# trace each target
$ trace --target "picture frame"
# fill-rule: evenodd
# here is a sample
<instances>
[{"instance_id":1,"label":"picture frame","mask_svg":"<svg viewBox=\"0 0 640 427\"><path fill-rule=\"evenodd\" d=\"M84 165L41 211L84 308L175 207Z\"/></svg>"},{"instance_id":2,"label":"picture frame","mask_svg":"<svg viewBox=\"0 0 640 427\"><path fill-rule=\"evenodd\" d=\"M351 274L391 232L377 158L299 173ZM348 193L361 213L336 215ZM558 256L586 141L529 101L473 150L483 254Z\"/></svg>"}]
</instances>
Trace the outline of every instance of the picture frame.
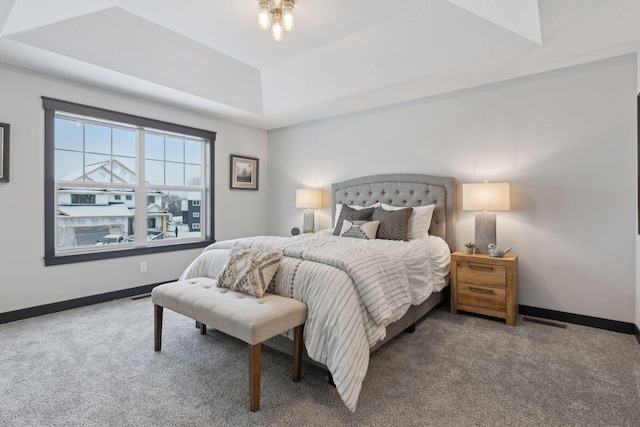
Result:
<instances>
[{"instance_id":1,"label":"picture frame","mask_svg":"<svg viewBox=\"0 0 640 427\"><path fill-rule=\"evenodd\" d=\"M259 160L258 158L232 154L230 156L230 189L252 190L257 191L259 187Z\"/></svg>"},{"instance_id":2,"label":"picture frame","mask_svg":"<svg viewBox=\"0 0 640 427\"><path fill-rule=\"evenodd\" d=\"M10 132L10 125L5 123L0 123L0 182L9 182L10 163L9 160Z\"/></svg>"}]
</instances>

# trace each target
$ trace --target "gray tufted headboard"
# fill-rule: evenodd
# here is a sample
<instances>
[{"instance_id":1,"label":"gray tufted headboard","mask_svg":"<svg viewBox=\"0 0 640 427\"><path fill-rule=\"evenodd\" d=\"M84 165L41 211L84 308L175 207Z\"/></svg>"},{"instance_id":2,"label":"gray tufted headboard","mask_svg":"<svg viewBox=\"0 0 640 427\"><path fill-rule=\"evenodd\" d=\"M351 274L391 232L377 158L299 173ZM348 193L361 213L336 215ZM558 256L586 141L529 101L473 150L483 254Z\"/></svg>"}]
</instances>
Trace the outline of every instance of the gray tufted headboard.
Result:
<instances>
[{"instance_id":1,"label":"gray tufted headboard","mask_svg":"<svg viewBox=\"0 0 640 427\"><path fill-rule=\"evenodd\" d=\"M332 217L335 222L335 205L343 203L366 206L379 202L402 207L409 207L436 204L429 233L443 238L449 246L452 252L456 250L455 235L456 189L456 183L454 179L449 177L439 177L415 174L391 174L387 175L374 175L357 178L338 183L332 185L333 202L332 207Z\"/></svg>"}]
</instances>

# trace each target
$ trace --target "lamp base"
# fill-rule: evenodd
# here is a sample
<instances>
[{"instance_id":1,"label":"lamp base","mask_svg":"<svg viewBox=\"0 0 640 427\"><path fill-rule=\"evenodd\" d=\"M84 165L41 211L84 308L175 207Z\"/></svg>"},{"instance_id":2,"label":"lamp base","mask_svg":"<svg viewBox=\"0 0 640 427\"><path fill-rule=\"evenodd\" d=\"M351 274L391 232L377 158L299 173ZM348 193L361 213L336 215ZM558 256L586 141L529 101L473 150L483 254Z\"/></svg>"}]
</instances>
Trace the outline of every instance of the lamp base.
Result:
<instances>
[{"instance_id":1,"label":"lamp base","mask_svg":"<svg viewBox=\"0 0 640 427\"><path fill-rule=\"evenodd\" d=\"M311 231L311 230L315 231L314 220L314 211L311 209L307 209L304 211L303 228L303 233L307 233Z\"/></svg>"},{"instance_id":2,"label":"lamp base","mask_svg":"<svg viewBox=\"0 0 640 427\"><path fill-rule=\"evenodd\" d=\"M491 243L496 243L496 212L481 212L476 214L475 219L475 235L476 253L483 254L488 254L488 245Z\"/></svg>"}]
</instances>

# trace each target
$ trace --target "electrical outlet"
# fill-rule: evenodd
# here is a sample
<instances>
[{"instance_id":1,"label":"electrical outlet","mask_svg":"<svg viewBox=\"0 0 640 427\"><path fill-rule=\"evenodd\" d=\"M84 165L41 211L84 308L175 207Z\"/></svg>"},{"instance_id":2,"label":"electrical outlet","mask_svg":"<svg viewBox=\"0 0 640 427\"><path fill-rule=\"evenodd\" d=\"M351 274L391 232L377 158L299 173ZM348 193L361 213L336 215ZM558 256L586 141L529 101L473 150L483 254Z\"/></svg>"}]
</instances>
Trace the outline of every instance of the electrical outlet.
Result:
<instances>
[{"instance_id":1,"label":"electrical outlet","mask_svg":"<svg viewBox=\"0 0 640 427\"><path fill-rule=\"evenodd\" d=\"M140 262L140 272L142 273L147 272L147 262Z\"/></svg>"}]
</instances>

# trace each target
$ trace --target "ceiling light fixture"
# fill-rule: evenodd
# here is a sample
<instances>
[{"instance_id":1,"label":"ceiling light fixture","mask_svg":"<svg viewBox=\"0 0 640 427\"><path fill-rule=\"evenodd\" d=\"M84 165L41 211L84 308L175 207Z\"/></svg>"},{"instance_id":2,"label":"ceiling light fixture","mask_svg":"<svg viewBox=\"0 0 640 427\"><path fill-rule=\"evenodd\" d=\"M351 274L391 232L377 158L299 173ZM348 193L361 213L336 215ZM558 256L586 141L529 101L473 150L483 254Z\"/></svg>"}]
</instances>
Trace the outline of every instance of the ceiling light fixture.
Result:
<instances>
[{"instance_id":1,"label":"ceiling light fixture","mask_svg":"<svg viewBox=\"0 0 640 427\"><path fill-rule=\"evenodd\" d=\"M295 0L259 0L258 28L266 30L271 28L272 40L279 41L283 40L283 31L293 31L295 27L295 19L293 15L293 11Z\"/></svg>"}]
</instances>

